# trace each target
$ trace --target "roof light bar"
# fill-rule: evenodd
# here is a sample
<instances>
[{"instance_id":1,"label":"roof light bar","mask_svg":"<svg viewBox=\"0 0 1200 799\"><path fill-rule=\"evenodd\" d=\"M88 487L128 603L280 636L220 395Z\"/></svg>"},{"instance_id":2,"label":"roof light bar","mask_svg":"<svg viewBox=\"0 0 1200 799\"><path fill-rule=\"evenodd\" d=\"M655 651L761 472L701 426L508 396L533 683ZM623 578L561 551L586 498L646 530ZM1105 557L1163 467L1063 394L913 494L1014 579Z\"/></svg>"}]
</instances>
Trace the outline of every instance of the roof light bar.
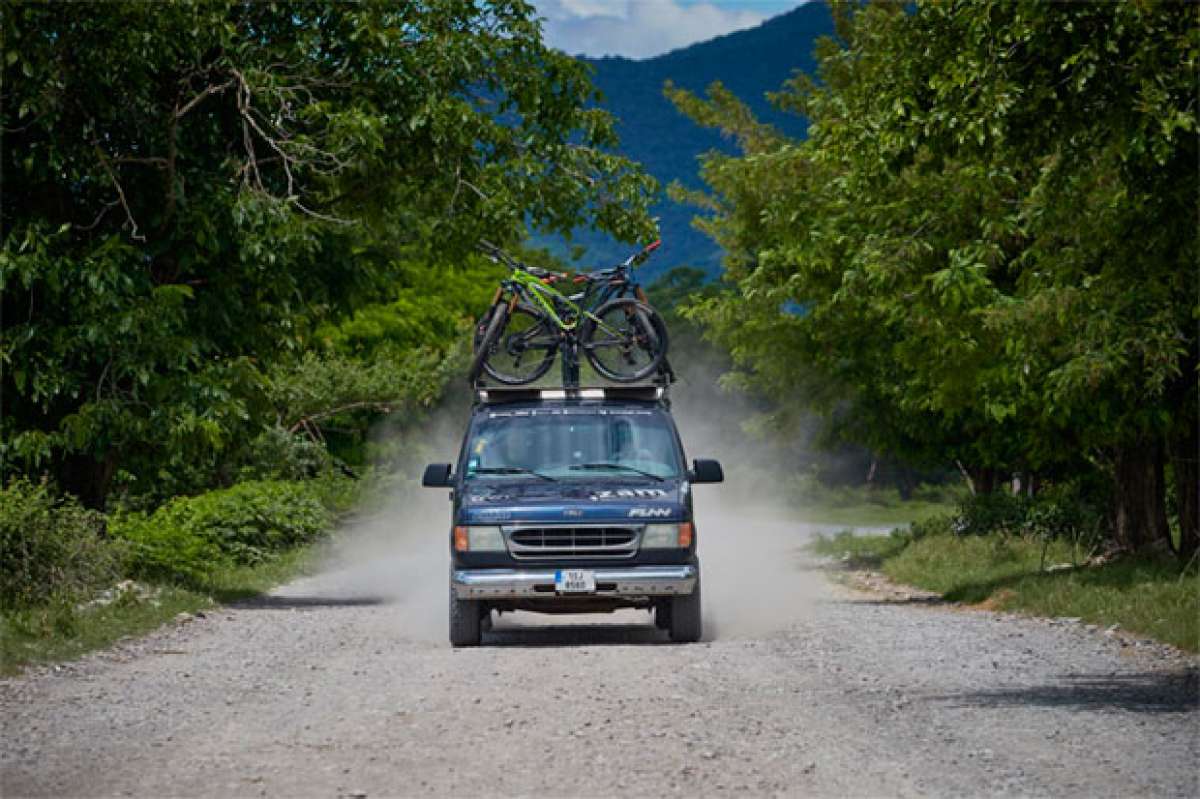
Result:
<instances>
[{"instance_id":1,"label":"roof light bar","mask_svg":"<svg viewBox=\"0 0 1200 799\"><path fill-rule=\"evenodd\" d=\"M664 386L633 386L548 389L516 387L476 388L476 402L486 404L556 400L610 400L665 401L669 393Z\"/></svg>"}]
</instances>

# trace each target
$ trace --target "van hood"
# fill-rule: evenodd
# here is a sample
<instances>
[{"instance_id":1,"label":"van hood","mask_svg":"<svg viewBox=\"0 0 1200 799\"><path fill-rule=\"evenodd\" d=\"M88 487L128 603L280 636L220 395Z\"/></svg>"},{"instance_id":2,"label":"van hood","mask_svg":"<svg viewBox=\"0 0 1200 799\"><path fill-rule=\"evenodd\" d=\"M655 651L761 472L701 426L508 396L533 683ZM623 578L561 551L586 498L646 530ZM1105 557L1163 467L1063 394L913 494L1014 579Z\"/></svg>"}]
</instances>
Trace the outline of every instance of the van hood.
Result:
<instances>
[{"instance_id":1,"label":"van hood","mask_svg":"<svg viewBox=\"0 0 1200 799\"><path fill-rule=\"evenodd\" d=\"M616 522L677 521L686 519L688 482L681 480L654 481L641 479L565 480L557 482L518 479L488 480L472 479L462 489L460 517L462 524L548 523L565 524L595 522Z\"/></svg>"}]
</instances>

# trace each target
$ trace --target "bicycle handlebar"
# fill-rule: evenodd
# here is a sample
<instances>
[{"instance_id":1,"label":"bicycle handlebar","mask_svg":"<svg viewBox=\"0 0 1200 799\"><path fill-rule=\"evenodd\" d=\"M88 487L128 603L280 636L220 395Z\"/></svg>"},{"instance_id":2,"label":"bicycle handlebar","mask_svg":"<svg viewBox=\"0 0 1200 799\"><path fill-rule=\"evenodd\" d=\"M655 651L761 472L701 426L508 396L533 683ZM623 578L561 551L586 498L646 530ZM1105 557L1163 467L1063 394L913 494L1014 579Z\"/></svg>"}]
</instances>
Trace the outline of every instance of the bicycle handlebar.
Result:
<instances>
[{"instance_id":1,"label":"bicycle handlebar","mask_svg":"<svg viewBox=\"0 0 1200 799\"><path fill-rule=\"evenodd\" d=\"M524 271L537 278L567 279L567 274L525 264L517 260L489 242L481 240L477 244L478 249L493 260L502 262L511 268ZM599 270L575 276L576 283L605 277L620 270L634 267L641 264L653 252L661 246L661 239L657 239L629 257L617 266L606 270Z\"/></svg>"},{"instance_id":2,"label":"bicycle handlebar","mask_svg":"<svg viewBox=\"0 0 1200 799\"><path fill-rule=\"evenodd\" d=\"M565 279L569 275L526 264L517 260L489 242L480 239L477 247L481 252L495 260L502 262L511 268L524 271L539 279L551 277L555 279Z\"/></svg>"},{"instance_id":3,"label":"bicycle handlebar","mask_svg":"<svg viewBox=\"0 0 1200 799\"><path fill-rule=\"evenodd\" d=\"M657 239L632 255L619 265L622 267L633 267L639 265L647 259L649 255L661 246L661 239Z\"/></svg>"}]
</instances>

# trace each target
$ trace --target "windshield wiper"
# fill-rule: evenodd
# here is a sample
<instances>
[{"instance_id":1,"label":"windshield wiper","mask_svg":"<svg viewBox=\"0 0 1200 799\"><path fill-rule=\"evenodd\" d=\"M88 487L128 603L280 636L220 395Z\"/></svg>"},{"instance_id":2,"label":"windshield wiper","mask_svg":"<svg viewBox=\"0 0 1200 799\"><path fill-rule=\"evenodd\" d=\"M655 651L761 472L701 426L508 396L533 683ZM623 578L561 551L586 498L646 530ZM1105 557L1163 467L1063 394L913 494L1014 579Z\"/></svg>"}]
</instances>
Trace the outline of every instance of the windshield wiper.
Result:
<instances>
[{"instance_id":1,"label":"windshield wiper","mask_svg":"<svg viewBox=\"0 0 1200 799\"><path fill-rule=\"evenodd\" d=\"M479 467L472 470L471 474L529 474L548 481L557 482L557 479L548 475L524 467L507 466L503 467Z\"/></svg>"},{"instance_id":2,"label":"windshield wiper","mask_svg":"<svg viewBox=\"0 0 1200 799\"><path fill-rule=\"evenodd\" d=\"M648 477L660 482L665 481L665 478L644 470L618 463L602 462L593 462L595 463L574 464L568 467L571 470L605 470L616 469L633 472L643 476Z\"/></svg>"}]
</instances>

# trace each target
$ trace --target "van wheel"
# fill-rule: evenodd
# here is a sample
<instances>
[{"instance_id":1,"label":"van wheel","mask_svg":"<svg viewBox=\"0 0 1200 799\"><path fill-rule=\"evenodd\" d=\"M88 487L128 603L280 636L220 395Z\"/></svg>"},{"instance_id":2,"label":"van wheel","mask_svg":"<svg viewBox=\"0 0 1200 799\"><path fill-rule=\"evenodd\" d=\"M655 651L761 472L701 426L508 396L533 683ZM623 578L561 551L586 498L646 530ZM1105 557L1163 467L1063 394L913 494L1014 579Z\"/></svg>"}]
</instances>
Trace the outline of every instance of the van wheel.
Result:
<instances>
[{"instance_id":1,"label":"van wheel","mask_svg":"<svg viewBox=\"0 0 1200 799\"><path fill-rule=\"evenodd\" d=\"M462 647L479 646L481 642L482 623L482 611L481 602L474 600L457 600L451 585L449 604L449 636L451 645L456 648Z\"/></svg>"},{"instance_id":2,"label":"van wheel","mask_svg":"<svg viewBox=\"0 0 1200 799\"><path fill-rule=\"evenodd\" d=\"M661 630L670 630L671 608L671 600L662 600L656 603L654 610L654 622L656 627Z\"/></svg>"},{"instance_id":3,"label":"van wheel","mask_svg":"<svg viewBox=\"0 0 1200 799\"><path fill-rule=\"evenodd\" d=\"M672 641L682 643L698 641L702 636L701 585L698 574L692 594L674 597L670 601L670 611L668 615L669 634Z\"/></svg>"}]
</instances>

